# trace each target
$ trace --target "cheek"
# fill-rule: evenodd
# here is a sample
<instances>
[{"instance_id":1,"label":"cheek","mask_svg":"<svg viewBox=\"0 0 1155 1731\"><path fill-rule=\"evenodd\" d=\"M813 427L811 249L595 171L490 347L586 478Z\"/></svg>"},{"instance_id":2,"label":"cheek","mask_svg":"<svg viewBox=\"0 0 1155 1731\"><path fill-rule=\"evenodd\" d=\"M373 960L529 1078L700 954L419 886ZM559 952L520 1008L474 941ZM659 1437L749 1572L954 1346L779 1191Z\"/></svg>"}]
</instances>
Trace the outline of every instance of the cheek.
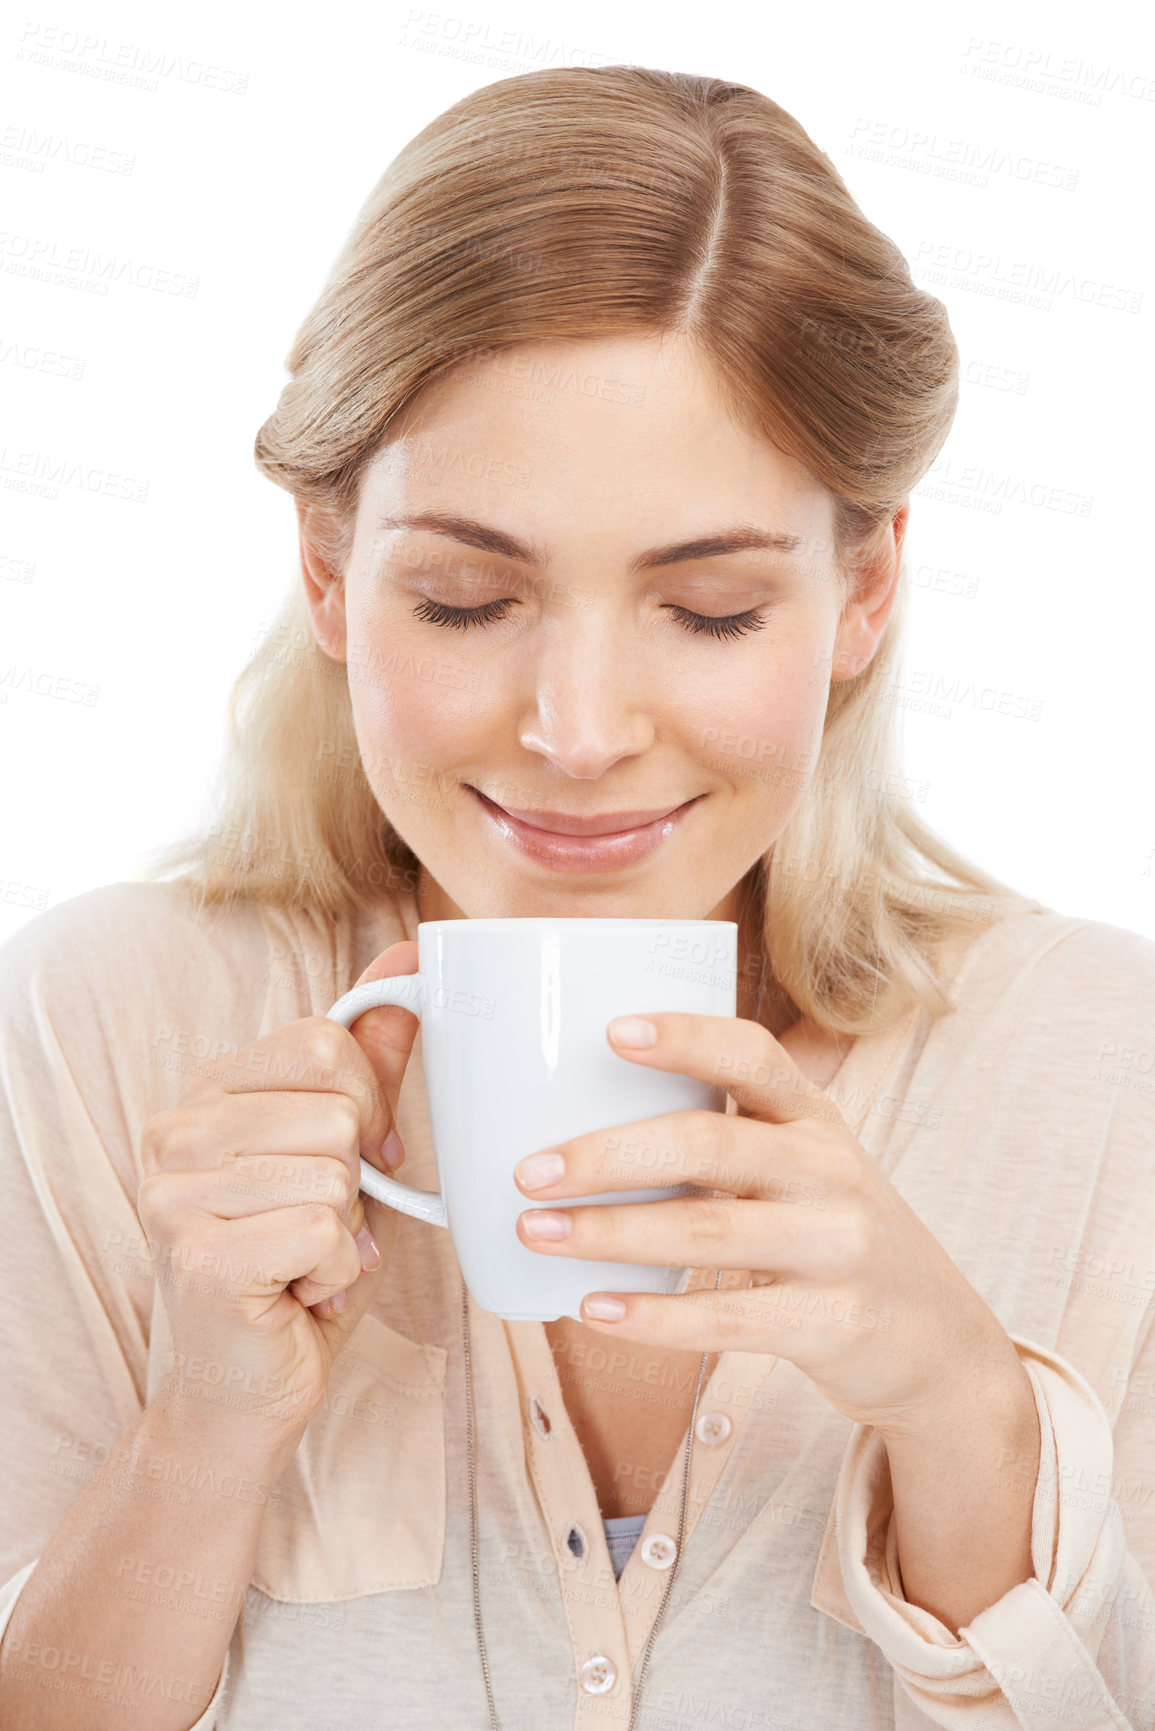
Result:
<instances>
[{"instance_id":1,"label":"cheek","mask_svg":"<svg viewBox=\"0 0 1155 1731\"><path fill-rule=\"evenodd\" d=\"M453 642L430 645L427 634L416 635L391 625L371 634L352 621L348 651L348 679L355 726L365 765L376 788L418 767L431 771L470 755L475 743L485 738L490 726L486 670L471 657L456 653Z\"/></svg>"},{"instance_id":2,"label":"cheek","mask_svg":"<svg viewBox=\"0 0 1155 1731\"><path fill-rule=\"evenodd\" d=\"M829 694L829 675L821 651L813 645L747 665L713 690L708 700L695 705L702 760L753 798L775 806L796 802L811 777L820 744Z\"/></svg>"}]
</instances>

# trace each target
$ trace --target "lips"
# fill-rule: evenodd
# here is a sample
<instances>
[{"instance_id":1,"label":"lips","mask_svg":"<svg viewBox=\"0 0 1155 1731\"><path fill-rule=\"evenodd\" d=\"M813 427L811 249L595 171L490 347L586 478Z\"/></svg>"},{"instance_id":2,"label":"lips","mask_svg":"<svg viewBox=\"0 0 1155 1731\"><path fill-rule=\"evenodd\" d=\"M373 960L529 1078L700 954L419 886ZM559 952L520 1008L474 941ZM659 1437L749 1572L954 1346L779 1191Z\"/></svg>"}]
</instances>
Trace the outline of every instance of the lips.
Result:
<instances>
[{"instance_id":1,"label":"lips","mask_svg":"<svg viewBox=\"0 0 1155 1731\"><path fill-rule=\"evenodd\" d=\"M523 824L546 833L577 836L600 836L617 834L638 829L669 816L686 801L644 810L632 810L588 816L504 807L482 794L486 802Z\"/></svg>"},{"instance_id":2,"label":"lips","mask_svg":"<svg viewBox=\"0 0 1155 1731\"><path fill-rule=\"evenodd\" d=\"M467 783L478 802L478 807L497 835L523 858L560 872L615 872L641 862L663 846L705 795L696 796L676 806L584 816L539 810L522 814L501 806Z\"/></svg>"}]
</instances>

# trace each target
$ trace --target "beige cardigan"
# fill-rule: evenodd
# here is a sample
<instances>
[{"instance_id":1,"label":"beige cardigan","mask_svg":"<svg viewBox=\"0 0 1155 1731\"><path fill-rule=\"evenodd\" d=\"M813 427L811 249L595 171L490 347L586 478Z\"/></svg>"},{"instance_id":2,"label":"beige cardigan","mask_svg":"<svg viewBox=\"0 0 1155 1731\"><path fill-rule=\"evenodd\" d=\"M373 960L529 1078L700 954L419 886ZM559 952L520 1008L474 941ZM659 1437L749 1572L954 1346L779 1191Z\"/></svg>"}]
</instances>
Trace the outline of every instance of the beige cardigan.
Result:
<instances>
[{"instance_id":1,"label":"beige cardigan","mask_svg":"<svg viewBox=\"0 0 1155 1731\"><path fill-rule=\"evenodd\" d=\"M642 1726L799 1731L1102 1727L1151 1731L1155 1716L1155 1067L1155 941L1100 921L1027 913L982 929L960 966L958 1012L857 1041L827 1089L869 1152L997 1315L1023 1357L1037 1401L1044 1445L1032 1536L1034 1572L955 1636L900 1594L885 1452L876 1433L844 1419L787 1359L725 1351L701 1394L683 1558L649 1664ZM165 1374L172 1341L135 1206L142 1122L177 1101L186 1069L304 1015L324 1013L383 947L417 931L413 897L386 901L348 926L248 906L195 918L174 886L122 883L86 893L34 918L0 949L0 1204L7 1274L0 1326L5 1422L0 1428L0 1633L51 1532ZM237 1495L265 1502L259 1555L221 1680L194 1731L290 1731L366 1723L409 1731L465 1731L489 1721L473 1620L459 1269L446 1231L400 1216L394 1257L377 1301L336 1363L324 1402L277 1487L220 1484L222 1519ZM471 1302L480 1530L480 1589L495 1701L504 1731L627 1726L632 1685L663 1590L681 1492L681 1452L617 1583L586 1461L571 1425L542 1323L506 1323ZM398 1112L407 1183L436 1190L418 1035ZM181 1496L154 1462L157 1495Z\"/></svg>"}]
</instances>

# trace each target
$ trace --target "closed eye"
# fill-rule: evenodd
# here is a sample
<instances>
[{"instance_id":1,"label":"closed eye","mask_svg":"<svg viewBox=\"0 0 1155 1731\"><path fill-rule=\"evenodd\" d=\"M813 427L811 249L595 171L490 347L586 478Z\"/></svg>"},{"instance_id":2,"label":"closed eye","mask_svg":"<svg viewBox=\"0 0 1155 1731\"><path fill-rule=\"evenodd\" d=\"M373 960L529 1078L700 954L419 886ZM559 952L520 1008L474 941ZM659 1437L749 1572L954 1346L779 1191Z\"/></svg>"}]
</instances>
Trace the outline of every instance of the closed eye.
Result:
<instances>
[{"instance_id":1,"label":"closed eye","mask_svg":"<svg viewBox=\"0 0 1155 1731\"><path fill-rule=\"evenodd\" d=\"M703 616L672 604L667 604L671 612L695 634L706 634L721 638L733 638L761 628L766 622L766 615L755 608L730 616Z\"/></svg>"},{"instance_id":2,"label":"closed eye","mask_svg":"<svg viewBox=\"0 0 1155 1731\"><path fill-rule=\"evenodd\" d=\"M413 612L415 617L438 626L464 630L473 625L483 626L504 620L515 598L506 598L471 609L458 608L423 598ZM730 616L704 616L674 604L666 604L678 621L694 634L707 634L716 638L737 638L762 627L767 622L765 613L755 608Z\"/></svg>"}]
</instances>

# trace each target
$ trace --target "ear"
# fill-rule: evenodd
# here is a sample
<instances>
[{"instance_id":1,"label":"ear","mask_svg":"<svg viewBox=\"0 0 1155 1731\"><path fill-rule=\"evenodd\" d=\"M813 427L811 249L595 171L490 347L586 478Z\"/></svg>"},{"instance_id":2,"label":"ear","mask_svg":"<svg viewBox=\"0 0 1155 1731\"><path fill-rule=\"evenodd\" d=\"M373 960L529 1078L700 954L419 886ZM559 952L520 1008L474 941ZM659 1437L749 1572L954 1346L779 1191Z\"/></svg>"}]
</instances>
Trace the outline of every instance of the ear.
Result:
<instances>
[{"instance_id":1,"label":"ear","mask_svg":"<svg viewBox=\"0 0 1155 1731\"><path fill-rule=\"evenodd\" d=\"M318 531L316 508L297 500L301 565L308 607L315 637L322 650L334 660L345 662L347 654L345 603L345 586L340 573L335 571L325 550L331 544L326 536Z\"/></svg>"},{"instance_id":2,"label":"ear","mask_svg":"<svg viewBox=\"0 0 1155 1731\"><path fill-rule=\"evenodd\" d=\"M904 539L911 505L907 499L894 515L876 549L857 574L851 598L846 602L836 636L830 677L832 681L846 680L860 674L873 658L896 599Z\"/></svg>"}]
</instances>

